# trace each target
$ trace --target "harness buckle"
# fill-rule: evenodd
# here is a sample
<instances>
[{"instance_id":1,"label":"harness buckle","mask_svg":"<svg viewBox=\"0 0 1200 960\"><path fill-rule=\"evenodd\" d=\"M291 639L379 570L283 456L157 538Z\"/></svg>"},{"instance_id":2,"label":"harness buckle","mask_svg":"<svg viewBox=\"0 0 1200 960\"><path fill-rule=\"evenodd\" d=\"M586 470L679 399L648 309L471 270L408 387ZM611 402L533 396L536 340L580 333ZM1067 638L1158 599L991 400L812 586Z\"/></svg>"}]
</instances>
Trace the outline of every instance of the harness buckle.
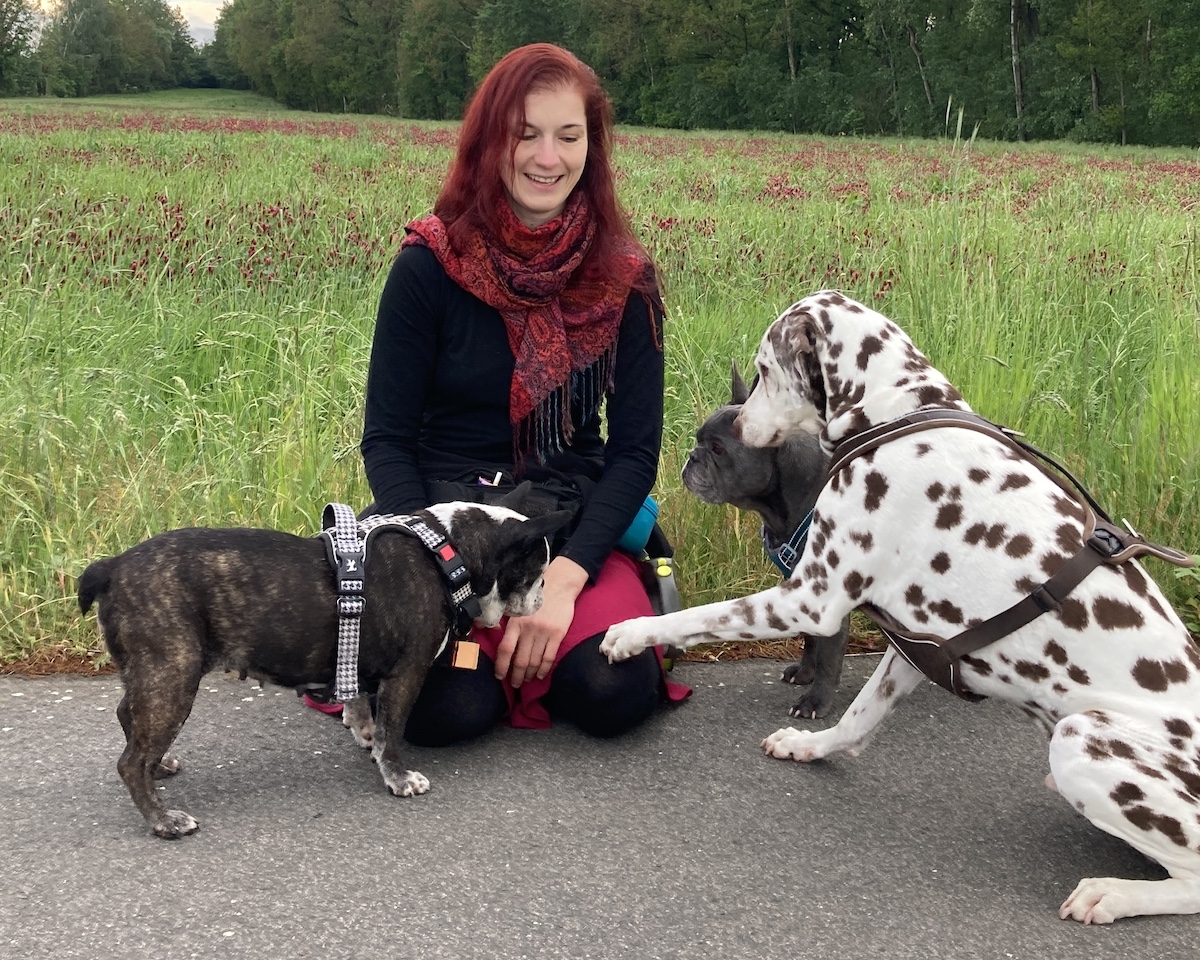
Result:
<instances>
[{"instance_id":1,"label":"harness buckle","mask_svg":"<svg viewBox=\"0 0 1200 960\"><path fill-rule=\"evenodd\" d=\"M365 601L363 597L350 595L340 595L337 599L337 607L340 618L355 619L361 617L365 607Z\"/></svg>"},{"instance_id":2,"label":"harness buckle","mask_svg":"<svg viewBox=\"0 0 1200 960\"><path fill-rule=\"evenodd\" d=\"M1112 557L1124 550L1126 545L1121 535L1117 530L1104 526L1097 525L1088 541L1088 545L1098 553L1106 557Z\"/></svg>"},{"instance_id":3,"label":"harness buckle","mask_svg":"<svg viewBox=\"0 0 1200 960\"><path fill-rule=\"evenodd\" d=\"M794 569L800 555L796 549L789 543L783 545L778 551L778 556L781 563L790 571Z\"/></svg>"},{"instance_id":4,"label":"harness buckle","mask_svg":"<svg viewBox=\"0 0 1200 960\"><path fill-rule=\"evenodd\" d=\"M352 550L340 545L336 553L337 565L337 576L339 593L362 593L364 577L365 546L361 545Z\"/></svg>"},{"instance_id":5,"label":"harness buckle","mask_svg":"<svg viewBox=\"0 0 1200 960\"><path fill-rule=\"evenodd\" d=\"M464 603L456 607L454 614L454 622L453 629L456 637L465 638L470 634L475 620L481 613L478 599L472 596Z\"/></svg>"},{"instance_id":6,"label":"harness buckle","mask_svg":"<svg viewBox=\"0 0 1200 960\"><path fill-rule=\"evenodd\" d=\"M1044 583L1038 585L1035 589L1031 591L1030 596L1040 609L1045 613L1056 613L1061 610L1062 606L1061 602L1052 594L1046 588Z\"/></svg>"}]
</instances>

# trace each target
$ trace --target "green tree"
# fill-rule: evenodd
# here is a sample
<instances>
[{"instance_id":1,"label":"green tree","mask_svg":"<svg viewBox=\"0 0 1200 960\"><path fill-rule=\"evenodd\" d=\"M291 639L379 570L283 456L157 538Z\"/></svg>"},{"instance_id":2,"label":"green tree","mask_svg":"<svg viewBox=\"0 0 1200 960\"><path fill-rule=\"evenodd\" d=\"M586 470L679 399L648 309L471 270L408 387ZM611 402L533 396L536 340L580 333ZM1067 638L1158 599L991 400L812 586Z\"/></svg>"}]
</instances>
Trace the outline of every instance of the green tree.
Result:
<instances>
[{"instance_id":1,"label":"green tree","mask_svg":"<svg viewBox=\"0 0 1200 960\"><path fill-rule=\"evenodd\" d=\"M26 0L0 0L0 94L9 94L15 91L21 68L27 65L32 51L32 39L35 22L33 10Z\"/></svg>"},{"instance_id":2,"label":"green tree","mask_svg":"<svg viewBox=\"0 0 1200 960\"><path fill-rule=\"evenodd\" d=\"M214 38L202 50L207 70L212 75L218 87L234 89L249 89L250 80L237 64L231 48L231 36L234 30L230 27L232 4L227 2L219 9L214 26Z\"/></svg>"},{"instance_id":3,"label":"green tree","mask_svg":"<svg viewBox=\"0 0 1200 960\"><path fill-rule=\"evenodd\" d=\"M109 0L65 0L43 35L39 48L47 67L48 92L61 96L86 96L119 90L118 79L121 73L121 58L118 15Z\"/></svg>"},{"instance_id":4,"label":"green tree","mask_svg":"<svg viewBox=\"0 0 1200 960\"><path fill-rule=\"evenodd\" d=\"M1200 147L1200 11L1200 0L1154 0L1146 5L1146 19L1141 34L1147 64L1146 115L1145 142Z\"/></svg>"},{"instance_id":5,"label":"green tree","mask_svg":"<svg viewBox=\"0 0 1200 960\"><path fill-rule=\"evenodd\" d=\"M407 6L400 30L397 67L399 110L403 115L421 118L445 120L458 118L474 86L469 63L480 0L411 0Z\"/></svg>"},{"instance_id":6,"label":"green tree","mask_svg":"<svg viewBox=\"0 0 1200 960\"><path fill-rule=\"evenodd\" d=\"M236 67L248 80L251 88L270 98L277 95L270 58L281 32L278 0L231 0L223 11L223 23L228 31L229 52Z\"/></svg>"},{"instance_id":7,"label":"green tree","mask_svg":"<svg viewBox=\"0 0 1200 960\"><path fill-rule=\"evenodd\" d=\"M38 58L45 77L46 92L62 96L86 96L101 93L168 88L198 82L200 60L181 13L161 0L66 0L53 14L38 44Z\"/></svg>"},{"instance_id":8,"label":"green tree","mask_svg":"<svg viewBox=\"0 0 1200 960\"><path fill-rule=\"evenodd\" d=\"M586 16L586 5L577 0L484 0L479 4L474 21L474 36L468 58L472 79L477 83L498 60L514 48L534 42L552 42L576 51L583 36L583 23Z\"/></svg>"},{"instance_id":9,"label":"green tree","mask_svg":"<svg viewBox=\"0 0 1200 960\"><path fill-rule=\"evenodd\" d=\"M1129 120L1130 99L1136 85L1143 54L1139 40L1140 26L1147 20L1142 4L1134 0L1082 0L1066 19L1057 35L1056 51L1065 63L1086 83L1087 105L1074 132L1079 139L1127 142L1127 124Z\"/></svg>"}]
</instances>

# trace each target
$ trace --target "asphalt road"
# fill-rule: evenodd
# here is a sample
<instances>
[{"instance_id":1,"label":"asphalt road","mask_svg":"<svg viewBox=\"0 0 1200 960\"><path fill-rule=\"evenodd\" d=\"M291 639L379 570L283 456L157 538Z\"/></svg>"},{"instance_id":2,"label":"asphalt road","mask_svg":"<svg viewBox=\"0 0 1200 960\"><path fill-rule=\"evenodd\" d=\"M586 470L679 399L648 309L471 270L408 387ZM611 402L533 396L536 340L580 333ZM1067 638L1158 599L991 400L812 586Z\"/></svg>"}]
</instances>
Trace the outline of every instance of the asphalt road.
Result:
<instances>
[{"instance_id":1,"label":"asphalt road","mask_svg":"<svg viewBox=\"0 0 1200 960\"><path fill-rule=\"evenodd\" d=\"M660 711L644 728L615 742L596 742L565 726L542 732L501 730L461 748L411 751L412 766L431 778L432 790L421 798L395 799L339 722L303 708L291 692L209 675L177 745L185 771L164 784L172 802L201 820L199 833L174 843L152 837L115 772L123 737L113 711L121 692L117 678L0 679L0 957L16 960L142 958L572 958L820 960L824 958L1019 958L1023 960L1192 960L1200 943L1200 916L1143 918L1095 928L1057 919L1057 907L1082 875L1162 878L1161 868L1094 828L1043 787L1046 748L1042 733L1010 707L990 701L972 707L929 685L903 703L862 756L803 766L764 757L757 744L783 723L797 690L779 683L780 663L752 660L722 664L680 663L675 676L697 688L689 703ZM835 714L847 704L877 660L866 656L849 662Z\"/></svg>"}]
</instances>

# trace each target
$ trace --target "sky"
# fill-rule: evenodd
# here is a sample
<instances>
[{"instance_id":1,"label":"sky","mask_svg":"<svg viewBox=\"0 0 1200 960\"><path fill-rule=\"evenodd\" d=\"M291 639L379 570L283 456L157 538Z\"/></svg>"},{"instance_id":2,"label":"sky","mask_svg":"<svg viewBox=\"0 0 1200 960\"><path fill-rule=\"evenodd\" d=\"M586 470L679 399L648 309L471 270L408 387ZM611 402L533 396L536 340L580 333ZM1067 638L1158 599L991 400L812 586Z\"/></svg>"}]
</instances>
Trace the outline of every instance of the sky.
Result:
<instances>
[{"instance_id":1,"label":"sky","mask_svg":"<svg viewBox=\"0 0 1200 960\"><path fill-rule=\"evenodd\" d=\"M176 5L180 7L189 26L189 31L197 43L201 45L210 41L213 35L213 26L219 10L226 0L167 0L172 6Z\"/></svg>"}]
</instances>

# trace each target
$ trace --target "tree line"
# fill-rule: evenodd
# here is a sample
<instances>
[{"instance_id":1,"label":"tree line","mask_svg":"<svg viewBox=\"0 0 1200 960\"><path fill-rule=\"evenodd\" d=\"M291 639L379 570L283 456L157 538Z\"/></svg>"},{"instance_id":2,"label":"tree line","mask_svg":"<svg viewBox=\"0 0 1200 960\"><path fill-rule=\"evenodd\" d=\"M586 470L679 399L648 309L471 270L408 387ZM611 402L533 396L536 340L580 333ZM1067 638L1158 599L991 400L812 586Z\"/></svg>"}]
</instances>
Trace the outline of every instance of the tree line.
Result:
<instances>
[{"instance_id":1,"label":"tree line","mask_svg":"<svg viewBox=\"0 0 1200 960\"><path fill-rule=\"evenodd\" d=\"M105 93L140 91L215 84L178 8L169 6L165 0L63 0L46 13L31 0L0 0L0 95L81 97Z\"/></svg>"},{"instance_id":2,"label":"tree line","mask_svg":"<svg viewBox=\"0 0 1200 960\"><path fill-rule=\"evenodd\" d=\"M475 83L503 53L526 42L551 41L572 49L602 76L622 123L680 129L748 129L856 135L939 136L959 131L999 140L1070 140L1157 145L1200 146L1200 0L227 0L218 16L214 41L197 51L178 12L161 0L62 0L37 35L10 44L7 14L0 14L0 92L20 92L34 76L40 93L71 96L111 90L201 84L251 88L292 107L320 111L375 113L434 119L457 119ZM32 0L0 0L0 11L27 9Z\"/></svg>"}]
</instances>

